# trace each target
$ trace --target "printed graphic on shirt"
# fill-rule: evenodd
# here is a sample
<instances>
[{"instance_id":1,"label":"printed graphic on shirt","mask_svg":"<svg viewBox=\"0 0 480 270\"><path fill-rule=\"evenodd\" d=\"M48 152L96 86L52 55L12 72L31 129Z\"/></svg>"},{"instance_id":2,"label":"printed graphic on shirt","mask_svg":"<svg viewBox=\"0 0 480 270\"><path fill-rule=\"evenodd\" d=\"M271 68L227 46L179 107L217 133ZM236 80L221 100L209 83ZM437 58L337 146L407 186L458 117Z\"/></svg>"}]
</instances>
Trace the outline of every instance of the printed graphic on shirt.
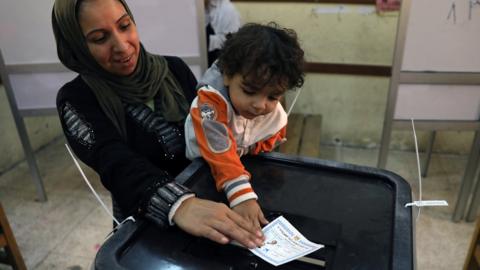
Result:
<instances>
[{"instance_id":1,"label":"printed graphic on shirt","mask_svg":"<svg viewBox=\"0 0 480 270\"><path fill-rule=\"evenodd\" d=\"M216 120L217 116L217 113L214 107L211 105L207 103L204 103L200 104L199 108L201 115L202 119L215 120Z\"/></svg>"},{"instance_id":2,"label":"printed graphic on shirt","mask_svg":"<svg viewBox=\"0 0 480 270\"><path fill-rule=\"evenodd\" d=\"M62 117L66 127L67 132L67 136L72 138L82 145L86 146L89 149L91 149L95 143L95 134L92 128L91 129L91 124L85 121L82 116L78 114L71 104L67 102L63 107L62 112Z\"/></svg>"}]
</instances>

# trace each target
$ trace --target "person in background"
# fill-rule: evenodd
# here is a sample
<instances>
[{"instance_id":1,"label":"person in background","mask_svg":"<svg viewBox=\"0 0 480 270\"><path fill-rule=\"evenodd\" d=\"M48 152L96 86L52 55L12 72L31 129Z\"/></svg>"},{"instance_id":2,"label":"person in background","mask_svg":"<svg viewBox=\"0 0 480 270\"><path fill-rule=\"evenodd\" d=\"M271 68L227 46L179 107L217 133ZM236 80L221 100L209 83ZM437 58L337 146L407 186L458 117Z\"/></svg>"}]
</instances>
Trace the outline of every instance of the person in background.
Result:
<instances>
[{"instance_id":1,"label":"person in background","mask_svg":"<svg viewBox=\"0 0 480 270\"><path fill-rule=\"evenodd\" d=\"M197 198L188 188L173 181L173 177L183 170L190 162L185 158L184 122L189 110L189 105L195 96L196 80L189 68L180 58L150 54L140 42L134 19L124 0L56 0L52 11L52 25L57 47L58 57L65 66L79 75L60 89L57 95L57 108L63 130L68 142L78 158L98 173L103 184L111 193L114 207L114 216L121 221L127 216L144 217L162 228L174 225L193 235L204 237L223 244L235 240L251 249L263 243L263 235L242 217L223 204Z\"/></svg>"},{"instance_id":2,"label":"person in background","mask_svg":"<svg viewBox=\"0 0 480 270\"><path fill-rule=\"evenodd\" d=\"M250 174L243 166L240 157L246 154L255 154L272 151L276 146L285 141L287 119L287 115L279 101L287 90L302 86L304 81L304 52L299 45L296 34L293 30L281 28L273 22L267 25L255 24L246 24L228 38L218 60L206 73L200 82L197 96L191 105L190 112L185 123L186 155L190 160L202 156L210 166L217 190L225 193L231 208L249 221L258 229L267 222L257 202L258 197L250 183Z\"/></svg>"},{"instance_id":3,"label":"person in background","mask_svg":"<svg viewBox=\"0 0 480 270\"><path fill-rule=\"evenodd\" d=\"M237 32L241 25L241 19L239 14L230 0L204 0L205 12L205 20L207 40L208 60L208 66L210 67L217 58L226 39L226 34Z\"/></svg>"}]
</instances>

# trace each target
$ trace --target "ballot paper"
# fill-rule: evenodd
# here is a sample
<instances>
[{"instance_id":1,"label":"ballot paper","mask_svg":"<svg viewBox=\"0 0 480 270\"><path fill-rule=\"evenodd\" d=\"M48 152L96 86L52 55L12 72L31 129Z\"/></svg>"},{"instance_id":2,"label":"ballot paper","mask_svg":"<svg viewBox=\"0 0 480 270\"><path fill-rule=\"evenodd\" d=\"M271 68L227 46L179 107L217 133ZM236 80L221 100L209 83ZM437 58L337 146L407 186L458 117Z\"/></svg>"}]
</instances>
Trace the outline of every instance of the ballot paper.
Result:
<instances>
[{"instance_id":1,"label":"ballot paper","mask_svg":"<svg viewBox=\"0 0 480 270\"><path fill-rule=\"evenodd\" d=\"M254 249L250 249L254 254L271 264L277 266L286 263L304 256L324 247L324 245L314 243L305 238L297 229L282 216L280 216L263 228L263 232L266 238L263 246Z\"/></svg>"}]
</instances>

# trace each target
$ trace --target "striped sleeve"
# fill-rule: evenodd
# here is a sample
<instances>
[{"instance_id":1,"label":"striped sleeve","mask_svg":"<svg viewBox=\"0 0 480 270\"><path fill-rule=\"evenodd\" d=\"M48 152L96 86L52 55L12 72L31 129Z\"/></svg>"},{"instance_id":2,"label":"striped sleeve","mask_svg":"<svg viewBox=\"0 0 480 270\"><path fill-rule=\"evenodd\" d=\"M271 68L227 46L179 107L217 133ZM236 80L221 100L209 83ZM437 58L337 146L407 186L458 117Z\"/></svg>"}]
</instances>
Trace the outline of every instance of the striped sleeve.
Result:
<instances>
[{"instance_id":1,"label":"striped sleeve","mask_svg":"<svg viewBox=\"0 0 480 270\"><path fill-rule=\"evenodd\" d=\"M254 199L258 199L258 197L253 190L250 183L249 183L248 179L235 179L237 180L232 180L225 183L224 190L231 208L247 200Z\"/></svg>"}]
</instances>

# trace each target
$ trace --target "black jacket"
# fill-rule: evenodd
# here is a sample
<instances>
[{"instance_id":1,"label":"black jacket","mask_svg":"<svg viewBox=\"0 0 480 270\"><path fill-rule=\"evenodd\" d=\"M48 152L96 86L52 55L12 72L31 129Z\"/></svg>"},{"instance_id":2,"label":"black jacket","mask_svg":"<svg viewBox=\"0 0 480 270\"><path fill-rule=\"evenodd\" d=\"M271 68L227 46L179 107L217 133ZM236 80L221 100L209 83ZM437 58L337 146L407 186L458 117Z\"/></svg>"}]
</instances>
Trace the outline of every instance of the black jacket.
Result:
<instances>
[{"instance_id":1,"label":"black jacket","mask_svg":"<svg viewBox=\"0 0 480 270\"><path fill-rule=\"evenodd\" d=\"M104 186L109 190L124 215L130 215L136 213L151 196L153 186L161 187L171 180L189 164L184 154L178 155L172 160L166 158L157 133L141 125L138 120L126 113L127 142L124 141L112 123L103 112L93 92L79 76L59 89L57 97L57 108L65 135L71 147L80 160L92 168L98 173ZM165 57L172 72L180 84L189 103L193 100L197 81L188 66L179 57ZM178 125L179 129L183 132L183 125ZM138 105L147 107L142 103Z\"/></svg>"}]
</instances>

